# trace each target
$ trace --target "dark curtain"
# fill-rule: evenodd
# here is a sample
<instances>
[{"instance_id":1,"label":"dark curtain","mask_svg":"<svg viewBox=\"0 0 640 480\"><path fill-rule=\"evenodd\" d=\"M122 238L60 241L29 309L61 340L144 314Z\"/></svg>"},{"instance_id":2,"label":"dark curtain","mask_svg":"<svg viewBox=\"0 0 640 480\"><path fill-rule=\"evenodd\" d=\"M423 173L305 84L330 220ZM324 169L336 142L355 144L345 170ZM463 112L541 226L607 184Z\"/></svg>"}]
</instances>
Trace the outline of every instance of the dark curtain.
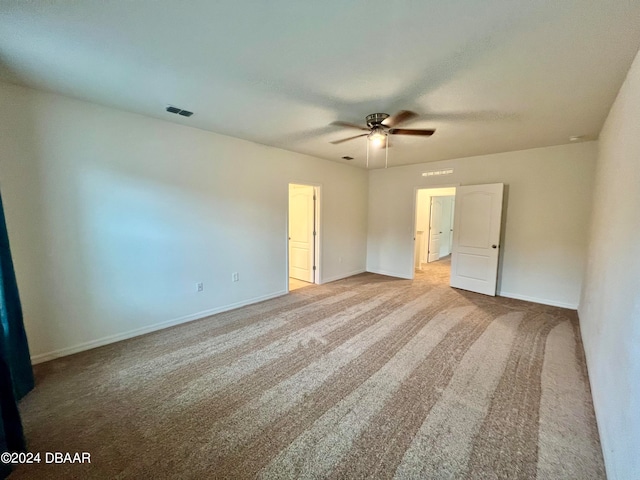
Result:
<instances>
[{"instance_id":1,"label":"dark curtain","mask_svg":"<svg viewBox=\"0 0 640 480\"><path fill-rule=\"evenodd\" d=\"M0 199L0 452L13 451L24 451L25 445L21 422L16 402L32 389L34 385L34 381L26 335L24 328L22 312L13 264L10 252L9 243L1 196ZM6 477L10 471L10 466L0 462L0 478Z\"/></svg>"}]
</instances>

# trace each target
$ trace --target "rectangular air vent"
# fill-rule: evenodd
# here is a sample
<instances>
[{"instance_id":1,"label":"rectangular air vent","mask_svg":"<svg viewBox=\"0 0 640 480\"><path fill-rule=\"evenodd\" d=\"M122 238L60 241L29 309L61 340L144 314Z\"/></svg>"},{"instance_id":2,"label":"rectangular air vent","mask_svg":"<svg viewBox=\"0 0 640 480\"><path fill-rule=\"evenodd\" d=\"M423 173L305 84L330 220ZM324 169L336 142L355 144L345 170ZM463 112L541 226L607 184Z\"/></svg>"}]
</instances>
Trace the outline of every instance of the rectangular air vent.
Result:
<instances>
[{"instance_id":1,"label":"rectangular air vent","mask_svg":"<svg viewBox=\"0 0 640 480\"><path fill-rule=\"evenodd\" d=\"M426 177L433 176L448 175L453 173L453 169L449 167L449 169L438 170L434 170L425 172L422 173L422 176Z\"/></svg>"},{"instance_id":2,"label":"rectangular air vent","mask_svg":"<svg viewBox=\"0 0 640 480\"><path fill-rule=\"evenodd\" d=\"M193 112L181 109L177 107L171 105L167 105L166 107L166 111L170 113L178 114L182 116L189 117L193 115Z\"/></svg>"}]
</instances>

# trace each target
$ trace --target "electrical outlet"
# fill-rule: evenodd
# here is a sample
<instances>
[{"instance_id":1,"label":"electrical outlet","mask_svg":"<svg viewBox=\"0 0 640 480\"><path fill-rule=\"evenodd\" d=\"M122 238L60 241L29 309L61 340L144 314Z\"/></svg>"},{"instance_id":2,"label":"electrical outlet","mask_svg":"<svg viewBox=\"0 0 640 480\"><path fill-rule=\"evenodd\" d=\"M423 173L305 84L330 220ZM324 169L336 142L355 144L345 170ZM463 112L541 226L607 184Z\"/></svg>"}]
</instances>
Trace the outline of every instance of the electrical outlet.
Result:
<instances>
[{"instance_id":1,"label":"electrical outlet","mask_svg":"<svg viewBox=\"0 0 640 480\"><path fill-rule=\"evenodd\" d=\"M202 282L197 282L196 285L197 292L202 292L204 290L204 286Z\"/></svg>"},{"instance_id":2,"label":"electrical outlet","mask_svg":"<svg viewBox=\"0 0 640 480\"><path fill-rule=\"evenodd\" d=\"M234 272L233 274L232 272L232 281L234 282L238 282L239 280L239 274L238 272Z\"/></svg>"}]
</instances>

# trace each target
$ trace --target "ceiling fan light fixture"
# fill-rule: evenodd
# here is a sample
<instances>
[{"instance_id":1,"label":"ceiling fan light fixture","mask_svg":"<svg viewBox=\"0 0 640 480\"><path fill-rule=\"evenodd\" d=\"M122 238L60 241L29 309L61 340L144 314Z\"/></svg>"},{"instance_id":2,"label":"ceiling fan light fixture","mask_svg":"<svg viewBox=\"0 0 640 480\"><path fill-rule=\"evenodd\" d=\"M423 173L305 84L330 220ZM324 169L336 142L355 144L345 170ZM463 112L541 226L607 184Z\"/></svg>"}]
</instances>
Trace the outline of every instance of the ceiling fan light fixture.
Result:
<instances>
[{"instance_id":1,"label":"ceiling fan light fixture","mask_svg":"<svg viewBox=\"0 0 640 480\"><path fill-rule=\"evenodd\" d=\"M385 149L385 169L388 165L388 147L389 147L387 130L381 126L375 125L367 136L367 157L366 166L368 169L369 163L369 150L370 145L374 148Z\"/></svg>"},{"instance_id":2,"label":"ceiling fan light fixture","mask_svg":"<svg viewBox=\"0 0 640 480\"><path fill-rule=\"evenodd\" d=\"M368 139L374 147L381 147L384 145L387 135L385 131L381 128L375 127L372 131L368 136Z\"/></svg>"}]
</instances>

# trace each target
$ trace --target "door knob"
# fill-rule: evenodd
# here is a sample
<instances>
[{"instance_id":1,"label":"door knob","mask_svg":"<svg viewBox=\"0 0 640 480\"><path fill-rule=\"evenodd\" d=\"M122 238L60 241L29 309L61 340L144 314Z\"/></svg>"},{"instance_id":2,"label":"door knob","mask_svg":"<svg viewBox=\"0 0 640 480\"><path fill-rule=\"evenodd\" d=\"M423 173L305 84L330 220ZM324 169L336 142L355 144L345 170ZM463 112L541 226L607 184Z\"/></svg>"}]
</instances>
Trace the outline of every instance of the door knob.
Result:
<instances>
[{"instance_id":1,"label":"door knob","mask_svg":"<svg viewBox=\"0 0 640 480\"><path fill-rule=\"evenodd\" d=\"M492 248L495 249L497 248L497 245L494 244L493 246L492 244Z\"/></svg>"}]
</instances>

